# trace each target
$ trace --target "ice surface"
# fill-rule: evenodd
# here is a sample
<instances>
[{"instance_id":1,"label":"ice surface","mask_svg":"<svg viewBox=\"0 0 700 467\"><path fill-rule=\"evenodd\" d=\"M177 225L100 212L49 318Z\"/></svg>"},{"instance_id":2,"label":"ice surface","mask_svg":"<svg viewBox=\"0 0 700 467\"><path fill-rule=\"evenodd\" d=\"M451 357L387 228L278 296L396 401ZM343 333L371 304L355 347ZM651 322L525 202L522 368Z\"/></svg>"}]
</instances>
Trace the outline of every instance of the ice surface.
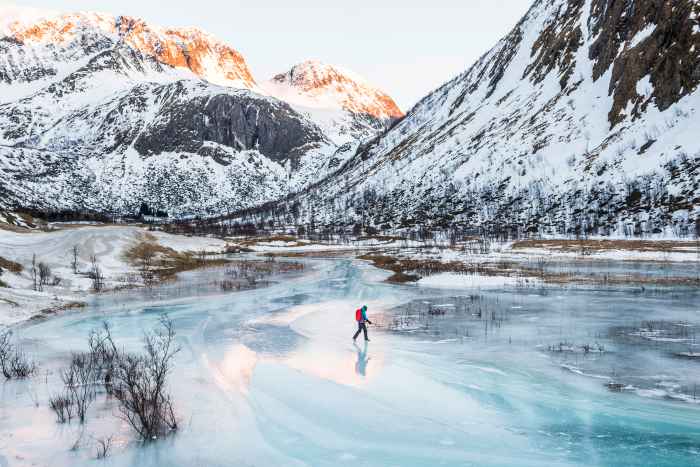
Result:
<instances>
[{"instance_id":1,"label":"ice surface","mask_svg":"<svg viewBox=\"0 0 700 467\"><path fill-rule=\"evenodd\" d=\"M698 293L680 289L648 291L505 287L464 293L382 283L387 274L361 262L346 259L308 260L307 273L263 289L169 300L101 298L87 311L24 326L16 331L41 363L40 376L26 382L6 382L0 394L0 465L85 465L94 463L95 439L113 434L116 443L105 465L286 465L390 465L413 466L456 465L621 465L697 465L700 460L699 408L685 389L700 376L696 361L672 357L671 348L632 335L641 328L677 336L677 322L695 330L699 310ZM70 350L83 347L88 331L107 318L119 343L129 349L140 347L142 332L152 326L164 311L174 320L182 348L170 384L182 423L179 434L145 447L136 444L128 427L114 417L115 402L99 398L92 408L78 449L70 449L82 431L78 425L57 425L45 402L57 389L57 371ZM369 308L371 343L353 345L354 310L365 303ZM604 343L604 353L581 352L579 345ZM631 389L613 393L604 384L613 379ZM686 394L687 403L669 400L668 394ZM561 352L548 349L562 342L570 343ZM446 313L429 315L431 307ZM394 326L400 320L412 328ZM688 346L693 332L686 332Z\"/></svg>"}]
</instances>

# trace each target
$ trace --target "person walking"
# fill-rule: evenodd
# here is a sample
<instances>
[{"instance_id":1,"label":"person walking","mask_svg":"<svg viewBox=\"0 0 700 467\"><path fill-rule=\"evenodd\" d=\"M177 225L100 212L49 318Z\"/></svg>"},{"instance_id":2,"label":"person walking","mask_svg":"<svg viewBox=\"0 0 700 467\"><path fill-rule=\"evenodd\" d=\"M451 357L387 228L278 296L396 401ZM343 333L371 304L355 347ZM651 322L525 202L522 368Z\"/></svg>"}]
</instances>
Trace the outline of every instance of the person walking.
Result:
<instances>
[{"instance_id":1,"label":"person walking","mask_svg":"<svg viewBox=\"0 0 700 467\"><path fill-rule=\"evenodd\" d=\"M367 306L365 305L356 311L356 320L358 324L358 328L357 332L353 335L353 341L355 341L360 333L364 332L365 341L369 341L367 330L366 323L372 324L372 322L368 319L366 314Z\"/></svg>"}]
</instances>

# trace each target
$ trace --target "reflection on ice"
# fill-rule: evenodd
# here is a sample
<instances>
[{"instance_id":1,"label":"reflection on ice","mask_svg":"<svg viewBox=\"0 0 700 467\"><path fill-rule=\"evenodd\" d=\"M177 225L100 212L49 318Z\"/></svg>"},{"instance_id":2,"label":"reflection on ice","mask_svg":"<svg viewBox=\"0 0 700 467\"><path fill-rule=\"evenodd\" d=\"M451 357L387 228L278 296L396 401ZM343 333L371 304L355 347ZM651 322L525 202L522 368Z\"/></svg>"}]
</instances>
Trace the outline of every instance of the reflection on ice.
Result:
<instances>
[{"instance_id":1,"label":"reflection on ice","mask_svg":"<svg viewBox=\"0 0 700 467\"><path fill-rule=\"evenodd\" d=\"M357 353L357 360L355 366L355 370L356 374L362 377L367 377L367 365L370 358L367 354L367 349L368 343L365 341L362 347L358 346L356 342L353 345L355 346Z\"/></svg>"},{"instance_id":2,"label":"reflection on ice","mask_svg":"<svg viewBox=\"0 0 700 467\"><path fill-rule=\"evenodd\" d=\"M256 353L243 345L237 344L226 351L222 360L219 364L212 364L206 355L203 355L204 362L211 372L214 380L224 391L229 392L236 390L244 394L248 394L248 388L250 384L255 367L258 361L258 357Z\"/></svg>"}]
</instances>

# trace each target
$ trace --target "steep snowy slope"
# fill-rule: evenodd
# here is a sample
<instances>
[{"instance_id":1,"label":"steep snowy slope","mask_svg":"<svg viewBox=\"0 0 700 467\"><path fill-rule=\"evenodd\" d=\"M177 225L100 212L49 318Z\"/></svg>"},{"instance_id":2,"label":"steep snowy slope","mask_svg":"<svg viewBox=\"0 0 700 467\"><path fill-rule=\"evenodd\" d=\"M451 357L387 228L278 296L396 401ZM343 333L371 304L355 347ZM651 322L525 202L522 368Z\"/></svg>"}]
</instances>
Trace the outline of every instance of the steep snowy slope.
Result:
<instances>
[{"instance_id":1,"label":"steep snowy slope","mask_svg":"<svg viewBox=\"0 0 700 467\"><path fill-rule=\"evenodd\" d=\"M697 88L700 77L700 3L690 0L537 0L515 29L469 69L423 99L387 133L363 147L337 174L293 200L302 205L302 218L325 222L365 222L388 227L427 221L441 224L454 223L493 230L584 233L692 233L700 204L700 140L697 136L700 98Z\"/></svg>"},{"instance_id":2,"label":"steep snowy slope","mask_svg":"<svg viewBox=\"0 0 700 467\"><path fill-rule=\"evenodd\" d=\"M356 138L367 137L385 128L389 120L382 115L342 142L350 145L339 148L336 126L326 120L316 121L258 87L240 53L195 28L169 29L152 26L139 19L92 13L56 14L18 10L0 14L0 182L0 207L107 211L119 213L136 213L142 203L174 215L216 214L275 199L316 180L338 165L337 157L348 158ZM359 103L363 98L358 90L351 98ZM342 92L338 90L334 96L340 100Z\"/></svg>"}]
</instances>

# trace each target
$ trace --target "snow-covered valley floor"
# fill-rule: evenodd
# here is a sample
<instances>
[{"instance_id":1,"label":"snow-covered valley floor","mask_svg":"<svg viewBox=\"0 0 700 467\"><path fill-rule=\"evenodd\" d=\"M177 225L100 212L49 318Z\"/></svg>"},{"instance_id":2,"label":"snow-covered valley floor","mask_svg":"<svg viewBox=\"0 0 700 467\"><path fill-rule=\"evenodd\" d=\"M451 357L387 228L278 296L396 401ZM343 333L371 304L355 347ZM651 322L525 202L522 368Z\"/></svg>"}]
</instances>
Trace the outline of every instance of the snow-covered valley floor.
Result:
<instances>
[{"instance_id":1,"label":"snow-covered valley floor","mask_svg":"<svg viewBox=\"0 0 700 467\"><path fill-rule=\"evenodd\" d=\"M201 294L174 293L173 285L163 286L148 294L126 291L89 298L85 312L62 314L47 320L27 322L15 327L15 335L41 366L35 378L4 382L0 396L0 465L92 465L101 439L114 440L105 465L361 465L384 466L481 465L680 466L700 463L700 431L696 423L700 410L694 389L700 378L698 362L681 354L695 355L700 295L697 289L682 287L647 290L611 287L597 288L511 284L404 284L386 283L389 273L352 258L296 258L306 264L305 272L258 289L230 293L214 290ZM59 373L73 350L84 349L89 331L107 319L118 343L128 349L140 347L144 330L151 328L163 312L173 320L181 349L169 383L181 426L175 435L144 446L137 442L129 426L119 419L116 401L100 395L90 408L86 424L58 424L46 401L61 388ZM369 305L371 343L353 342L355 307Z\"/></svg>"},{"instance_id":2,"label":"snow-covered valley floor","mask_svg":"<svg viewBox=\"0 0 700 467\"><path fill-rule=\"evenodd\" d=\"M128 282L126 276L134 270L123 256L126 249L139 241L147 234L153 236L160 245L182 252L189 251L195 252L222 253L225 247L225 241L202 237L188 237L148 231L144 228L133 226L106 226L81 226L46 232L42 231L0 230L0 257L20 265L22 269L18 274L6 270L0 278L8 287L0 287L0 326L13 324L34 316L42 310L59 309L70 304L82 304L90 297L92 280L87 276L91 266L91 258L95 257L105 279L105 289L124 287ZM41 291L34 291L31 269L33 256L36 264L43 263L50 267L52 279ZM72 268L74 246L78 248L76 274ZM52 286L54 277L60 278L60 283Z\"/></svg>"}]
</instances>

